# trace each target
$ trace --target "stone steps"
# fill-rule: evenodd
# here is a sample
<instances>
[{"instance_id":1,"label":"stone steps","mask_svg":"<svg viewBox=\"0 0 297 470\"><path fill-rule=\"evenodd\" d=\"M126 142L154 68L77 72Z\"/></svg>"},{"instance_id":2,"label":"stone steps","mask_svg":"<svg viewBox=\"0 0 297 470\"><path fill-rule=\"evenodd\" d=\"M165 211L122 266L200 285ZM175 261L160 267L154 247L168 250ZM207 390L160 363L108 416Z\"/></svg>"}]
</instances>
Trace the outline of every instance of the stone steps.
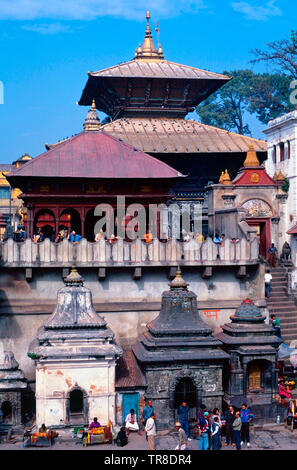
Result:
<instances>
[{"instance_id":1,"label":"stone steps","mask_svg":"<svg viewBox=\"0 0 297 470\"><path fill-rule=\"evenodd\" d=\"M270 298L267 299L267 304L270 314L275 313L280 320L281 326L282 338L288 346L292 340L297 340L297 307L293 299L288 295L287 288L287 271L283 267L279 266L270 270L272 275L271 286L271 293Z\"/></svg>"}]
</instances>

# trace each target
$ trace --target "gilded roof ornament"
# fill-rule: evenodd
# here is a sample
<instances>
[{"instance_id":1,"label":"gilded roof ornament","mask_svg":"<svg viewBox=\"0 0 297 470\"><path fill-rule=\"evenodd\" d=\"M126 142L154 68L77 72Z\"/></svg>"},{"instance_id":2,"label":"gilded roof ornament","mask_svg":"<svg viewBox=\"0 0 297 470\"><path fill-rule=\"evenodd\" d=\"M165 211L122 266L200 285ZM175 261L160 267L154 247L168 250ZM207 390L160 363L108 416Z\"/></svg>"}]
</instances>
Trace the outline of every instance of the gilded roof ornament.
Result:
<instances>
[{"instance_id":1,"label":"gilded roof ornament","mask_svg":"<svg viewBox=\"0 0 297 470\"><path fill-rule=\"evenodd\" d=\"M278 175L277 178L278 181L284 181L285 180L285 176L283 174L281 170L280 170Z\"/></svg>"},{"instance_id":2,"label":"gilded roof ornament","mask_svg":"<svg viewBox=\"0 0 297 470\"><path fill-rule=\"evenodd\" d=\"M91 107L91 109L89 110L83 126L84 127L84 131L96 131L100 129L101 125L100 120L97 114L96 105L95 100L93 99Z\"/></svg>"},{"instance_id":3,"label":"gilded roof ornament","mask_svg":"<svg viewBox=\"0 0 297 470\"><path fill-rule=\"evenodd\" d=\"M224 176L224 171L222 171L222 172L219 179L219 184L223 184Z\"/></svg>"},{"instance_id":4,"label":"gilded roof ornament","mask_svg":"<svg viewBox=\"0 0 297 470\"><path fill-rule=\"evenodd\" d=\"M246 156L246 158L243 165L245 167L259 167L260 165L260 163L257 157L257 154L252 143L250 146Z\"/></svg>"},{"instance_id":5,"label":"gilded roof ornament","mask_svg":"<svg viewBox=\"0 0 297 470\"><path fill-rule=\"evenodd\" d=\"M231 179L227 169L226 169L224 174L222 174L222 183L225 185L231 185L232 183L231 184Z\"/></svg>"},{"instance_id":6,"label":"gilded roof ornament","mask_svg":"<svg viewBox=\"0 0 297 470\"><path fill-rule=\"evenodd\" d=\"M175 277L171 283L170 281L170 288L179 288L186 289L188 285L188 284L182 277L180 266L179 265Z\"/></svg>"},{"instance_id":7,"label":"gilded roof ornament","mask_svg":"<svg viewBox=\"0 0 297 470\"><path fill-rule=\"evenodd\" d=\"M150 14L148 10L146 15L147 23L145 34L142 49L140 45L136 51L134 58L134 60L151 61L160 61L164 60L163 51L159 43L158 46L158 50L156 50L153 39L149 21L150 21Z\"/></svg>"}]
</instances>

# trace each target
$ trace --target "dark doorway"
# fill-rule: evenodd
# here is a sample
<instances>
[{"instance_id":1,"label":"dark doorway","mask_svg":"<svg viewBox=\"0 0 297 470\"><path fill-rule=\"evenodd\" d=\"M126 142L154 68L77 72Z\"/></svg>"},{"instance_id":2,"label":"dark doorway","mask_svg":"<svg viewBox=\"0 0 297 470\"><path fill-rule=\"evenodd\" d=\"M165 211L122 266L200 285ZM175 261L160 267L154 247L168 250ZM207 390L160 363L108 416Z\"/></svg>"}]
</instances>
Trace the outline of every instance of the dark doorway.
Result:
<instances>
[{"instance_id":1,"label":"dark doorway","mask_svg":"<svg viewBox=\"0 0 297 470\"><path fill-rule=\"evenodd\" d=\"M73 424L80 424L84 423L84 396L82 391L78 389L74 389L76 390L71 391L69 395L69 413L70 423Z\"/></svg>"},{"instance_id":2,"label":"dark doorway","mask_svg":"<svg viewBox=\"0 0 297 470\"><path fill-rule=\"evenodd\" d=\"M3 415L3 421L6 423L11 423L12 421L12 406L10 401L4 401L1 407Z\"/></svg>"},{"instance_id":3,"label":"dark doorway","mask_svg":"<svg viewBox=\"0 0 297 470\"><path fill-rule=\"evenodd\" d=\"M179 382L176 387L174 397L174 407L177 408L183 403L181 402L186 402L189 406L191 408L196 408L197 406L197 390L191 379L187 378L182 378Z\"/></svg>"},{"instance_id":4,"label":"dark doorway","mask_svg":"<svg viewBox=\"0 0 297 470\"><path fill-rule=\"evenodd\" d=\"M95 231L94 231L96 223L102 217L96 216L95 217L94 212L95 208L92 208L86 215L84 223L84 238L85 238L89 241L94 241L95 239Z\"/></svg>"},{"instance_id":5,"label":"dark doorway","mask_svg":"<svg viewBox=\"0 0 297 470\"><path fill-rule=\"evenodd\" d=\"M247 223L251 226L257 229L257 234L259 242L259 250L260 256L267 257L267 251L270 246L271 242L270 225L270 219L262 219L257 218L253 219L246 219Z\"/></svg>"},{"instance_id":6,"label":"dark doorway","mask_svg":"<svg viewBox=\"0 0 297 470\"><path fill-rule=\"evenodd\" d=\"M66 209L60 214L59 221L59 230L64 227L70 231L74 231L81 236L82 232L81 219L79 213L74 209Z\"/></svg>"}]
</instances>

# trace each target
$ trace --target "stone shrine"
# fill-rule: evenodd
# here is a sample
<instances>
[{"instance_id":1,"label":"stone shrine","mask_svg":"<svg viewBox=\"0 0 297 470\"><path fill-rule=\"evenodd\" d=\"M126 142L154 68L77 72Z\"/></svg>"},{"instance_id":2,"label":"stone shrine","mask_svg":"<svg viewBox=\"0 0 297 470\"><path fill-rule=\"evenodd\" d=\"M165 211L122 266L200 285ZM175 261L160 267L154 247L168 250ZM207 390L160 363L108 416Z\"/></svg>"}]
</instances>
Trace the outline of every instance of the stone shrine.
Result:
<instances>
[{"instance_id":1,"label":"stone shrine","mask_svg":"<svg viewBox=\"0 0 297 470\"><path fill-rule=\"evenodd\" d=\"M44 325L38 331L37 338L30 346L28 356L35 360L36 366L36 422L39 427L43 422L50 426L64 426L78 424L88 424L89 419L99 415L101 424L107 424L108 420L115 422L115 367L116 359L122 355L122 349L113 342L114 334L107 326L106 321L94 311L91 290L83 286L83 279L78 273L74 267L65 279L66 286L58 291L56 308Z\"/></svg>"},{"instance_id":2,"label":"stone shrine","mask_svg":"<svg viewBox=\"0 0 297 470\"><path fill-rule=\"evenodd\" d=\"M232 322L222 326L223 331L215 337L223 343L223 348L230 356L230 362L224 373L224 385L225 394L224 399L227 404L237 404L234 406L241 406L242 402L247 402L252 409L258 422L263 419L267 422L276 416L278 404L276 398L278 387L278 376L276 367L278 347L282 341L276 336L273 327L265 323L265 317L251 299L246 299L230 318Z\"/></svg>"},{"instance_id":3,"label":"stone shrine","mask_svg":"<svg viewBox=\"0 0 297 470\"><path fill-rule=\"evenodd\" d=\"M22 393L27 387L27 382L22 371L19 369L19 365L14 356L13 352L9 351L3 351L3 347L0 343L0 406L2 413L2 422L9 425L16 426L21 425L22 421Z\"/></svg>"},{"instance_id":4,"label":"stone shrine","mask_svg":"<svg viewBox=\"0 0 297 470\"><path fill-rule=\"evenodd\" d=\"M159 316L147 325L147 329L140 338L140 342L133 347L134 354L144 369L148 386L146 392L146 399L152 399L157 416L158 430L167 429L175 423L177 407L185 400L190 406L190 419L196 419L196 407L203 402L208 408L221 407L223 394L222 385L222 371L224 362L228 355L220 349L221 343L212 336L212 329L201 320L197 308L197 295L188 290L188 285L182 278L179 268L175 278L169 285L171 290L163 292L161 310Z\"/></svg>"}]
</instances>

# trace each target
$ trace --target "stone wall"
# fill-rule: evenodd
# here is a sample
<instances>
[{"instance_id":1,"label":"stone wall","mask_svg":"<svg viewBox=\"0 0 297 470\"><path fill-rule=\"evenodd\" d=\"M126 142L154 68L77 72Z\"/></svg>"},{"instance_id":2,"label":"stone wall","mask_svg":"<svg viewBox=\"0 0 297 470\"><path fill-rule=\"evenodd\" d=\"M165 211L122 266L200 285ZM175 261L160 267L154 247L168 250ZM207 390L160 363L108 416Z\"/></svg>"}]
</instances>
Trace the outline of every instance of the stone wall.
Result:
<instances>
[{"instance_id":1,"label":"stone wall","mask_svg":"<svg viewBox=\"0 0 297 470\"><path fill-rule=\"evenodd\" d=\"M149 268L143 269L142 277L137 280L133 279L133 268L108 268L105 280L99 280L97 270L92 268L78 270L85 279L85 285L91 289L96 310L103 316L115 334L116 341L124 347L136 343L140 334L145 330L146 323L156 317L159 313L162 292L168 289L168 268ZM35 363L27 357L29 344L36 336L38 328L42 326L55 307L57 291L64 286L61 270L56 268L50 269L34 269L32 282L26 282L24 269L2 269L0 273L0 339L4 342L4 350L12 350L26 377L30 380L35 381ZM213 276L204 280L202 267L192 267L182 268L184 279L189 283L189 287L198 297L198 307L201 317L217 332L221 325L228 322L230 316L246 297L252 297L265 310L263 275L264 265L247 268L247 276L241 279L236 277L236 271L233 267L213 269Z\"/></svg>"}]
</instances>

